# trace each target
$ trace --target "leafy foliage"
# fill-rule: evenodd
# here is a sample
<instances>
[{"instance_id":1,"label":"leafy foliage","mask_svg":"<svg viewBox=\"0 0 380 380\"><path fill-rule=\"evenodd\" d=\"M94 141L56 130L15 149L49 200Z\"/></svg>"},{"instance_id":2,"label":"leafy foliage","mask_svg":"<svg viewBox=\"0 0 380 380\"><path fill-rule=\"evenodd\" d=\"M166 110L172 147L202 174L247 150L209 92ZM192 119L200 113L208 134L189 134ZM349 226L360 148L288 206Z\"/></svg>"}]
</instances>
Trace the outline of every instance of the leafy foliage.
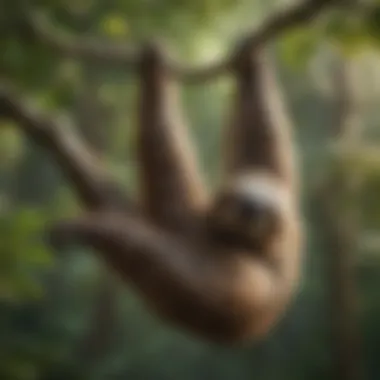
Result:
<instances>
[{"instance_id":1,"label":"leafy foliage","mask_svg":"<svg viewBox=\"0 0 380 380\"><path fill-rule=\"evenodd\" d=\"M1 254L0 258L1 262L0 267L0 300L13 301L19 302L32 297L41 296L43 291L42 284L38 284L38 273L52 263L50 253L40 235L44 224L46 223L42 213L37 210L29 209L23 209L17 212L15 211L8 215L2 215L0 221L0 250Z\"/></svg>"}]
</instances>

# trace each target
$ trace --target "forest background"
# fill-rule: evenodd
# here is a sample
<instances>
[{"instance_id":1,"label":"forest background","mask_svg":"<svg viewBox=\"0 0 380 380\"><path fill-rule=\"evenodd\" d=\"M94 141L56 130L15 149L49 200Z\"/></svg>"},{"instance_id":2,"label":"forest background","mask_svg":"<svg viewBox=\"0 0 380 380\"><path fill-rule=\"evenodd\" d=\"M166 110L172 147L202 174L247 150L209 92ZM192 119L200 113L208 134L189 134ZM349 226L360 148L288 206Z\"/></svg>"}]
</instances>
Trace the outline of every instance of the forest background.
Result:
<instances>
[{"instance_id":1,"label":"forest background","mask_svg":"<svg viewBox=\"0 0 380 380\"><path fill-rule=\"evenodd\" d=\"M308 238L300 293L284 319L264 342L243 348L228 349L205 344L167 326L149 314L139 299L114 277L88 249L76 248L57 255L44 240L45 224L80 213L81 204L49 152L26 137L15 123L4 118L0 122L0 380L137 379L302 380L306 379L375 380L380 378L380 177L380 1L341 1L342 7L324 10L318 20L285 31L269 45L287 105L294 120L294 128L303 173L303 200ZM245 30L261 26L268 16L295 3L290 0L108 0L4 0L0 6L0 84L11 84L40 111L71 119L77 131L125 187L133 191L135 187L134 125L136 121L136 94L138 83L133 69L112 59L108 51L89 55L86 46L95 49L94 40L109 48L115 45L135 46L157 34L167 41L179 62L196 67L224 57ZM220 139L226 105L230 100L232 79L222 76L206 83L183 83L184 107L210 186L216 187L219 179ZM340 186L328 187L337 177Z\"/></svg>"}]
</instances>

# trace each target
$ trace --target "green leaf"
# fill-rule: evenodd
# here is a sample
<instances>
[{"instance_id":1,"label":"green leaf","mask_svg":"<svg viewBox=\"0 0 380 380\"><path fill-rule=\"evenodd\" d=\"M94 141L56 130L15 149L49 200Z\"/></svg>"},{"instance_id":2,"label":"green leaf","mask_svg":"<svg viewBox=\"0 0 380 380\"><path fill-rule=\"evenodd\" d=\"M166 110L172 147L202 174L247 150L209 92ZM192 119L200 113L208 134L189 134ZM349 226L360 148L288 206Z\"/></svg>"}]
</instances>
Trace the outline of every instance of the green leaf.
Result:
<instances>
[{"instance_id":1,"label":"green leaf","mask_svg":"<svg viewBox=\"0 0 380 380\"><path fill-rule=\"evenodd\" d=\"M44 294L37 278L37 274L52 264L53 260L48 248L44 243L42 239L43 230L46 220L44 213L36 209L24 207L22 210L14 210L7 215L3 215L0 219L0 298L13 302L17 302L26 299L40 297Z\"/></svg>"},{"instance_id":2,"label":"green leaf","mask_svg":"<svg viewBox=\"0 0 380 380\"><path fill-rule=\"evenodd\" d=\"M20 133L11 123L5 122L0 122L0 168L7 168L11 167L16 164L18 160L22 155L23 137Z\"/></svg>"},{"instance_id":3,"label":"green leaf","mask_svg":"<svg viewBox=\"0 0 380 380\"><path fill-rule=\"evenodd\" d=\"M373 42L380 46L380 6L376 6L378 7L373 8L370 13L367 17L366 24L368 34Z\"/></svg>"},{"instance_id":4,"label":"green leaf","mask_svg":"<svg viewBox=\"0 0 380 380\"><path fill-rule=\"evenodd\" d=\"M361 15L352 14L348 15L344 13L337 14L334 14L327 22L325 29L325 35L332 43L340 49L341 53L347 56L352 56L360 53L369 46L369 38L367 22Z\"/></svg>"},{"instance_id":5,"label":"green leaf","mask_svg":"<svg viewBox=\"0 0 380 380\"><path fill-rule=\"evenodd\" d=\"M286 34L280 41L279 46L280 54L284 62L290 66L297 69L305 68L309 60L316 50L317 47L321 40L321 35L318 29L314 28L298 28Z\"/></svg>"},{"instance_id":6,"label":"green leaf","mask_svg":"<svg viewBox=\"0 0 380 380\"><path fill-rule=\"evenodd\" d=\"M106 35L112 37L125 37L128 33L128 25L125 19L119 15L117 14L109 14L102 20L101 24L101 28Z\"/></svg>"}]
</instances>

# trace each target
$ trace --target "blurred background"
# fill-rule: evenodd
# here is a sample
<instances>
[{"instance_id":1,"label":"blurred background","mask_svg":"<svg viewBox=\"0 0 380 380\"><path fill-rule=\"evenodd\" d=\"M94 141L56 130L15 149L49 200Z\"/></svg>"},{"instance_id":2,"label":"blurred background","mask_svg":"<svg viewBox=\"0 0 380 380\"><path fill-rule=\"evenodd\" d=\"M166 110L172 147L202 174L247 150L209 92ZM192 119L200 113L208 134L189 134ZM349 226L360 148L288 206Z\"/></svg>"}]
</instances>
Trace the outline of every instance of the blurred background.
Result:
<instances>
[{"instance_id":1,"label":"blurred background","mask_svg":"<svg viewBox=\"0 0 380 380\"><path fill-rule=\"evenodd\" d=\"M76 248L57 256L44 241L43 232L47 223L81 213L81 205L50 154L26 138L16 124L1 119L0 139L0 380L117 379L164 380L168 379L271 380L326 379L345 380L380 379L380 145L380 2L352 3L337 12L326 11L315 24L294 29L280 36L270 47L287 105L293 118L303 175L303 199L307 233L303 277L299 294L286 316L265 341L248 347L229 349L202 343L165 325L149 314L138 298L112 276L88 249ZM98 41L135 46L150 36L162 36L170 45L179 62L201 65L224 56L242 32L261 24L267 15L294 2L287 0L108 0L4 0L0 6L1 38L0 78L13 84L42 111L70 118L81 136L126 188L133 193L135 186L134 127L136 116L136 77L130 67L82 56L77 51L61 47ZM184 107L210 186L217 186L219 178L220 138L226 106L230 100L232 78L222 77L209 83L183 86ZM31 23L41 28L37 34Z\"/></svg>"}]
</instances>

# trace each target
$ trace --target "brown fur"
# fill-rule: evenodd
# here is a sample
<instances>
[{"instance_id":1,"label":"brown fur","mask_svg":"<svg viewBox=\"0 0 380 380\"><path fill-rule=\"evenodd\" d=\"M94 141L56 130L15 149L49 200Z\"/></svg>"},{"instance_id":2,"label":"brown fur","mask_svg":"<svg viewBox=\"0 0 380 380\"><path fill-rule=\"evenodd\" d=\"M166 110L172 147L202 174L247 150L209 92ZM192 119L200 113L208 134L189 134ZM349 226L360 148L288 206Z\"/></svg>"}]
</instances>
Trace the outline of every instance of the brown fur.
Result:
<instances>
[{"instance_id":1,"label":"brown fur","mask_svg":"<svg viewBox=\"0 0 380 380\"><path fill-rule=\"evenodd\" d=\"M273 114L283 110L270 104L274 99L270 91L273 87L273 80L268 77L259 54L243 53L233 69L237 82L233 118L229 131L229 146L227 158L227 180L221 192L233 191L235 180L242 175L255 179L260 176L269 182L273 189L282 189L277 217L278 228L271 230L264 243L250 249L222 245L210 235L209 224L221 210L213 205L205 207L205 191L189 146L184 147L185 133L172 117L175 107L168 88L168 78L162 56L151 48L146 51L141 64L141 93L140 98L139 153L144 214L141 218L131 218L125 215L113 213L91 216L62 226L58 229L67 236L76 238L97 248L111 266L140 293L150 306L163 318L204 338L215 342L232 343L263 337L280 318L294 291L299 277L301 237L297 195L296 175L293 163L291 140L286 119L281 114L275 118Z\"/></svg>"},{"instance_id":2,"label":"brown fur","mask_svg":"<svg viewBox=\"0 0 380 380\"><path fill-rule=\"evenodd\" d=\"M140 67L140 77L139 122L137 139L140 174L140 193L143 207L151 220L162 227L178 231L193 219L197 210L204 207L206 196L206 189L201 177L196 157L179 108L177 89L166 67L163 53L155 46L148 46L143 54Z\"/></svg>"}]
</instances>

